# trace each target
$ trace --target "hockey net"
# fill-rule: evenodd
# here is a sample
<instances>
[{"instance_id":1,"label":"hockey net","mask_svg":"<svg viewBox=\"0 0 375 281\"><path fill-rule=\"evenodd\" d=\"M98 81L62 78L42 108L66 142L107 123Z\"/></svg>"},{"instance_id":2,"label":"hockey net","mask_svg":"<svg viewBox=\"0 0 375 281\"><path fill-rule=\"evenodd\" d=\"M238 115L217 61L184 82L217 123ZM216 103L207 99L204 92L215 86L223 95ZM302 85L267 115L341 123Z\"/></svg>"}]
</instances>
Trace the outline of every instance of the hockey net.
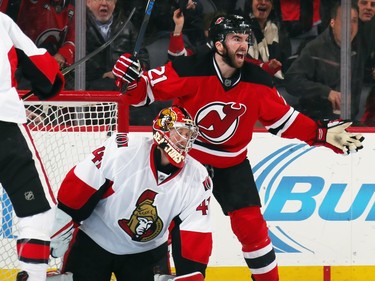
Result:
<instances>
[{"instance_id":1,"label":"hockey net","mask_svg":"<svg viewBox=\"0 0 375 281\"><path fill-rule=\"evenodd\" d=\"M110 135L115 133L124 138L128 130L128 109L123 95L116 92L100 92L73 91L64 93L48 101L38 101L33 95L24 102L28 118L27 124L43 163L51 185L55 195L64 176L75 164L82 160L96 147L102 143ZM14 213L10 200L2 187L0 187L0 211L1 215L0 236L0 281L14 281L18 270L18 264L16 248L17 228L17 218ZM61 263L61 259L51 259L49 263L51 270L59 269Z\"/></svg>"}]
</instances>

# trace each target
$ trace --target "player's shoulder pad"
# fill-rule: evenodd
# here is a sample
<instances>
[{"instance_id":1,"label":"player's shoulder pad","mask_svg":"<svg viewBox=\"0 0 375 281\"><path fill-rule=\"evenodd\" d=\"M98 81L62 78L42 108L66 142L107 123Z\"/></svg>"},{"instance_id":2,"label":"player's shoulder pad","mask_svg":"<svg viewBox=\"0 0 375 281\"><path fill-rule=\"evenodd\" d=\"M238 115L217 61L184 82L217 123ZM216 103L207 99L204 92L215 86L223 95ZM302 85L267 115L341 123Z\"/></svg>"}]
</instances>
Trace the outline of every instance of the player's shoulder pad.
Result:
<instances>
[{"instance_id":1,"label":"player's shoulder pad","mask_svg":"<svg viewBox=\"0 0 375 281\"><path fill-rule=\"evenodd\" d=\"M270 74L269 74L265 71L259 66L250 62L245 62L245 63L242 69L242 81L251 83L264 85L264 86L272 88L274 87L274 83Z\"/></svg>"},{"instance_id":2,"label":"player's shoulder pad","mask_svg":"<svg viewBox=\"0 0 375 281\"><path fill-rule=\"evenodd\" d=\"M215 73L212 62L214 51L210 50L200 52L196 53L190 56L181 56L176 58L172 61L172 65L177 74L181 77L196 76L208 76L215 75Z\"/></svg>"}]
</instances>

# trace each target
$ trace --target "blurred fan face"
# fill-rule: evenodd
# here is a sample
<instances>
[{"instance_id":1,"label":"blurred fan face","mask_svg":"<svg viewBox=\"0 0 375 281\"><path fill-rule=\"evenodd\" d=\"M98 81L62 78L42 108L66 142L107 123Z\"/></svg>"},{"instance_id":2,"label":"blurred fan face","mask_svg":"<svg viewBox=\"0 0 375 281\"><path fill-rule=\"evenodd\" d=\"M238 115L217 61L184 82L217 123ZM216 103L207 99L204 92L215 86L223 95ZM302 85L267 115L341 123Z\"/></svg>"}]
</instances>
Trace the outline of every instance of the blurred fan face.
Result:
<instances>
[{"instance_id":1,"label":"blurred fan face","mask_svg":"<svg viewBox=\"0 0 375 281\"><path fill-rule=\"evenodd\" d=\"M189 114L181 108L174 106L172 106L161 111L154 121L153 126L153 135L154 141L158 146L162 148L171 164L177 167L181 168L184 164L187 154L192 147L193 143L198 135L198 130Z\"/></svg>"},{"instance_id":2,"label":"blurred fan face","mask_svg":"<svg viewBox=\"0 0 375 281\"><path fill-rule=\"evenodd\" d=\"M342 21L342 11L340 6L337 11L337 16L333 19L331 19L330 25L332 29L333 35L336 42L340 47L341 45ZM352 8L351 11L351 16L350 20L351 26L350 31L351 29L350 40L352 42L358 31L358 11Z\"/></svg>"},{"instance_id":3,"label":"blurred fan face","mask_svg":"<svg viewBox=\"0 0 375 281\"><path fill-rule=\"evenodd\" d=\"M113 14L117 0L87 0L87 6L99 22L104 23L109 21Z\"/></svg>"},{"instance_id":4,"label":"blurred fan face","mask_svg":"<svg viewBox=\"0 0 375 281\"><path fill-rule=\"evenodd\" d=\"M266 21L268 18L272 9L272 1L270 0L253 0L252 3L252 13L253 15L257 20Z\"/></svg>"},{"instance_id":5,"label":"blurred fan face","mask_svg":"<svg viewBox=\"0 0 375 281\"><path fill-rule=\"evenodd\" d=\"M372 19L375 14L375 0L359 0L358 3L359 14L359 18L364 22L370 21Z\"/></svg>"}]
</instances>

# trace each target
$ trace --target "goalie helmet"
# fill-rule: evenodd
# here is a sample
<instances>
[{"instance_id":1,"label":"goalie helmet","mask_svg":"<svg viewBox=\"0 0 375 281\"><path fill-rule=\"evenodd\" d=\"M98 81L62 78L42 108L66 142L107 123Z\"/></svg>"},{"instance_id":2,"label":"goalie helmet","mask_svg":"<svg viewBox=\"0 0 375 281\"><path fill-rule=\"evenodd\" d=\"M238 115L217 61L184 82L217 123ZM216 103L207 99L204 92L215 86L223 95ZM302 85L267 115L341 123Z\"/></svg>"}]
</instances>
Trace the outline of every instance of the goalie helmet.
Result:
<instances>
[{"instance_id":1,"label":"goalie helmet","mask_svg":"<svg viewBox=\"0 0 375 281\"><path fill-rule=\"evenodd\" d=\"M225 38L228 33L245 34L249 34L249 43L253 43L252 36L252 31L250 23L243 17L238 15L229 15L225 16L218 16L213 19L209 28L209 36L210 40L214 43L218 41L224 42Z\"/></svg>"},{"instance_id":2,"label":"goalie helmet","mask_svg":"<svg viewBox=\"0 0 375 281\"><path fill-rule=\"evenodd\" d=\"M185 109L177 106L172 106L161 110L157 117L153 120L153 138L155 144L162 148L171 164L179 168L183 167L187 154L192 147L193 143L198 135L198 129L190 115Z\"/></svg>"}]
</instances>

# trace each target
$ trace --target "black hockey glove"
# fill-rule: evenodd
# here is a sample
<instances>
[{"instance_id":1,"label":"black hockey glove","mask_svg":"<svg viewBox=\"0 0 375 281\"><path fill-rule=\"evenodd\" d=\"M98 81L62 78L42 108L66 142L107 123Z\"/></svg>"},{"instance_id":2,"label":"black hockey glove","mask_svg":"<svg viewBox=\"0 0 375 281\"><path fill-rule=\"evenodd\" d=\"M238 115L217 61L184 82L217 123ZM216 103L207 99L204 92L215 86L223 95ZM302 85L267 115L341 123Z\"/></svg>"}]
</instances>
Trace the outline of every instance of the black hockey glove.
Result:
<instances>
[{"instance_id":1,"label":"black hockey glove","mask_svg":"<svg viewBox=\"0 0 375 281\"><path fill-rule=\"evenodd\" d=\"M54 83L51 88L47 91L39 86L39 84L32 84L32 88L35 95L41 100L46 100L53 97L58 94L63 90L65 82L65 79L61 72L58 72L55 79Z\"/></svg>"}]
</instances>

